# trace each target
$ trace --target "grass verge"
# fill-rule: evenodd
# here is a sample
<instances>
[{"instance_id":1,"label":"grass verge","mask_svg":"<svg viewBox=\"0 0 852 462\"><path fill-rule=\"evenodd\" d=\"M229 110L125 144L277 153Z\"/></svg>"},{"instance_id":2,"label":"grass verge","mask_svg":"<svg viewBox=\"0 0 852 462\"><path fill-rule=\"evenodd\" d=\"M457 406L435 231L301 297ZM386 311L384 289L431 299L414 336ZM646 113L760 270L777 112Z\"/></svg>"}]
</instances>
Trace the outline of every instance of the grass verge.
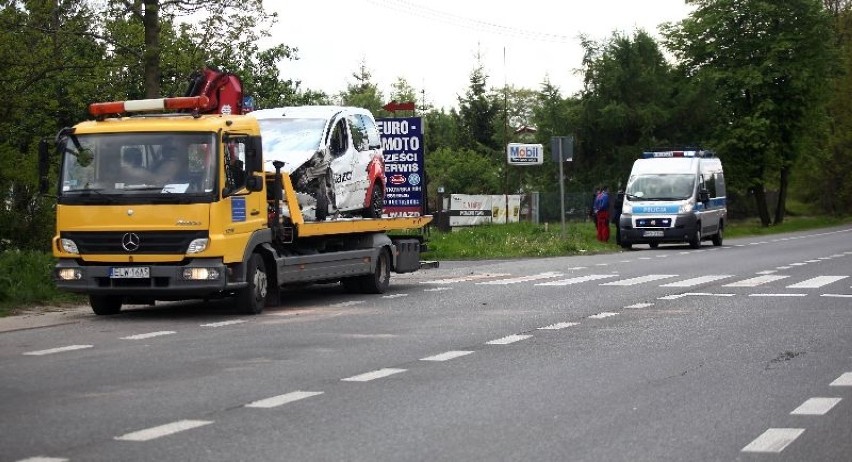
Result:
<instances>
[{"instance_id":1,"label":"grass verge","mask_svg":"<svg viewBox=\"0 0 852 462\"><path fill-rule=\"evenodd\" d=\"M83 302L82 297L57 290L51 276L51 272L56 262L52 255L44 252L30 251L6 251L0 253L0 317L8 315L31 306L50 305L57 305Z\"/></svg>"}]
</instances>

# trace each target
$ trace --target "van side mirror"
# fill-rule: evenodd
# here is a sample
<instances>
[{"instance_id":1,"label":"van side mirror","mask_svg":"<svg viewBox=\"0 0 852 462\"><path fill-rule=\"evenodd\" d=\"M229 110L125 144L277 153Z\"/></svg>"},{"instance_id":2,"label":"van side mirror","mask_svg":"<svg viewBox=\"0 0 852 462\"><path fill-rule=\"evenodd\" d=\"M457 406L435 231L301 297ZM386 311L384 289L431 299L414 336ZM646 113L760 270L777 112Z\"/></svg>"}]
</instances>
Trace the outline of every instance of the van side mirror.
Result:
<instances>
[{"instance_id":1,"label":"van side mirror","mask_svg":"<svg viewBox=\"0 0 852 462\"><path fill-rule=\"evenodd\" d=\"M39 179L39 194L46 194L49 188L49 172L50 166L49 149L49 141L42 139L39 143L38 159Z\"/></svg>"},{"instance_id":2,"label":"van side mirror","mask_svg":"<svg viewBox=\"0 0 852 462\"><path fill-rule=\"evenodd\" d=\"M709 202L710 200L709 193L706 189L704 190L699 191L699 201L703 203Z\"/></svg>"}]
</instances>

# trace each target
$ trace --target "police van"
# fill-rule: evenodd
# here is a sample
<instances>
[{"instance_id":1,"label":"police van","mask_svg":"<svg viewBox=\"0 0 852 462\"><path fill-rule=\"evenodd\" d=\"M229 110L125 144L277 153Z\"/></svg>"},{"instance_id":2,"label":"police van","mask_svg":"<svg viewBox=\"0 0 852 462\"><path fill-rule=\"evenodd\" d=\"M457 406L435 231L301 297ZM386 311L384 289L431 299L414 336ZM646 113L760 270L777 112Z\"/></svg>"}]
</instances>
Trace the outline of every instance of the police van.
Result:
<instances>
[{"instance_id":1,"label":"police van","mask_svg":"<svg viewBox=\"0 0 852 462\"><path fill-rule=\"evenodd\" d=\"M727 216L725 182L721 161L711 151L662 149L644 152L642 158L635 161L623 195L623 204L619 224L619 245L628 250L635 244L647 244L654 249L661 243L688 243L691 248L699 248L704 240L711 239L714 246L721 246Z\"/></svg>"}]
</instances>

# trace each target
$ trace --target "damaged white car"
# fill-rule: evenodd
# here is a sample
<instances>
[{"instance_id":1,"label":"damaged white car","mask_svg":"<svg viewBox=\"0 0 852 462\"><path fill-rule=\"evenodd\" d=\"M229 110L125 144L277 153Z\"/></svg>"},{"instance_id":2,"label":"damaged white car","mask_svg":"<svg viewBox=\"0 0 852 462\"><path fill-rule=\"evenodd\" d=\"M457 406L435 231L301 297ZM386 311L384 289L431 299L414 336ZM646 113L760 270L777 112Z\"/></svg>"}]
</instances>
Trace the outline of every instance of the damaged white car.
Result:
<instances>
[{"instance_id":1,"label":"damaged white car","mask_svg":"<svg viewBox=\"0 0 852 462\"><path fill-rule=\"evenodd\" d=\"M330 106L300 106L258 110L248 114L258 119L267 171L274 171L273 161L285 162L282 171L289 172L305 218L321 221L334 215L349 216L358 215L370 218L382 217L385 188L384 161L380 137L374 118L368 110L352 107Z\"/></svg>"}]
</instances>

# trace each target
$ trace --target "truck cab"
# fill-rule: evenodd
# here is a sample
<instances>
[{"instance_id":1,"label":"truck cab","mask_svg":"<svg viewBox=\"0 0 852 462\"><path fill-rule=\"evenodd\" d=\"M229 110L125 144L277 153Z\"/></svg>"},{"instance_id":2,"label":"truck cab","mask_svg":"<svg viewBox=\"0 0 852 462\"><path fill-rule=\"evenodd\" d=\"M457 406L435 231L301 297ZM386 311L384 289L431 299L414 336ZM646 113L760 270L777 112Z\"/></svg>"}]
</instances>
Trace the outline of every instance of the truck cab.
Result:
<instances>
[{"instance_id":1,"label":"truck cab","mask_svg":"<svg viewBox=\"0 0 852 462\"><path fill-rule=\"evenodd\" d=\"M716 247L722 245L725 224L727 217L724 176L721 161L709 151L693 149L663 149L644 152L642 158L635 161L624 192L623 202L619 223L619 245L628 250L635 244L648 244L652 249L663 243L686 243L693 248L699 248L703 240L710 239Z\"/></svg>"}]
</instances>

